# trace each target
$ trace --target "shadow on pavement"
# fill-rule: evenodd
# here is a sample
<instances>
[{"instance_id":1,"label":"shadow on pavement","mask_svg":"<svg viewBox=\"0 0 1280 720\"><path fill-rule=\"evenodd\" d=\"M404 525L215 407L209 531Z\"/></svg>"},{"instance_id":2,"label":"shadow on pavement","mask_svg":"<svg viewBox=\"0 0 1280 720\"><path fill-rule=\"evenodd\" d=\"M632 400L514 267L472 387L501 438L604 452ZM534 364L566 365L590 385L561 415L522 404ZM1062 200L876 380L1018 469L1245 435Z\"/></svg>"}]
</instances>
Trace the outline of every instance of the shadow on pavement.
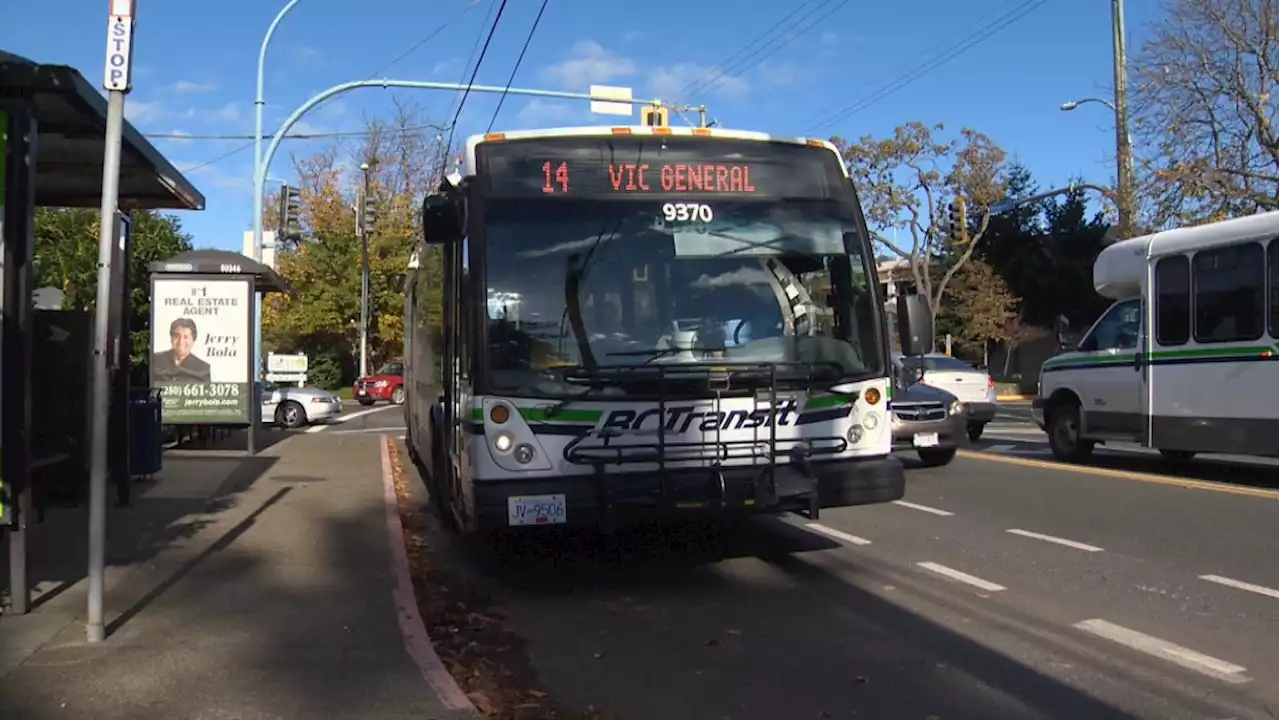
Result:
<instances>
[{"instance_id":1,"label":"shadow on pavement","mask_svg":"<svg viewBox=\"0 0 1280 720\"><path fill-rule=\"evenodd\" d=\"M102 645L87 646L80 635L60 638L0 679L0 717L28 720L176 720L214 717L253 720L272 718L445 719L465 716L442 709L426 681L405 652L391 596L392 579L381 487L364 483L309 478L309 482L260 483L241 502L248 515L224 531L208 546L131 607L107 606L113 632ZM371 455L362 449L358 461L368 463Z\"/></svg>"},{"instance_id":2,"label":"shadow on pavement","mask_svg":"<svg viewBox=\"0 0 1280 720\"><path fill-rule=\"evenodd\" d=\"M1234 462L1213 457L1197 457L1188 463L1172 463L1159 457L1135 453L1129 455L1117 451L1095 453L1088 466L1134 472L1140 472L1251 487L1273 489L1278 487L1276 467L1246 462Z\"/></svg>"},{"instance_id":3,"label":"shadow on pavement","mask_svg":"<svg viewBox=\"0 0 1280 720\"><path fill-rule=\"evenodd\" d=\"M243 428L233 428L185 426L179 429L175 426L171 431L173 440L168 446L170 451L206 451L245 452L247 448L247 430ZM294 432L272 425L262 425L255 436L255 450L259 453L291 437Z\"/></svg>"},{"instance_id":4,"label":"shadow on pavement","mask_svg":"<svg viewBox=\"0 0 1280 720\"><path fill-rule=\"evenodd\" d=\"M134 498L131 504L123 507L109 501L107 513L107 535L105 561L108 568L146 563L166 548L189 539L209 524L219 514L235 506L237 494L248 488L276 462L272 457L235 458L186 456L165 458L169 475L161 483L168 490L170 485L180 487L193 478L219 472L216 468L200 467L206 465L226 466L230 461L238 465L215 487L211 487L207 494L184 497L182 492L149 494ZM48 508L43 522L28 524L28 584L32 591L31 612L35 612L84 579L87 573L88 547L88 506L84 503L77 506ZM0 556L0 592L8 604L9 554L4 551Z\"/></svg>"},{"instance_id":5,"label":"shadow on pavement","mask_svg":"<svg viewBox=\"0 0 1280 720\"><path fill-rule=\"evenodd\" d=\"M1167 690L1138 676L1114 678L1090 656L1041 642L1039 653L1067 675L1125 698L1125 709L1041 672L1017 658L963 635L956 626L982 638L985 625L945 599L929 598L929 616L916 611L919 596L834 549L844 546L775 518L760 518L730 531L710 525L639 529L608 538L549 532L488 550L448 539L454 571L474 587L469 602L500 604L491 611L511 624L524 657L542 688L562 705L579 710L597 708L637 720L828 718L1050 718L1104 720L1214 716L1191 693L1174 700L1176 711L1164 712ZM441 544L444 532L437 523L427 531ZM839 571L828 570L832 557L842 558ZM1013 621L994 623L1006 635ZM1150 702L1162 706L1151 715Z\"/></svg>"}]
</instances>

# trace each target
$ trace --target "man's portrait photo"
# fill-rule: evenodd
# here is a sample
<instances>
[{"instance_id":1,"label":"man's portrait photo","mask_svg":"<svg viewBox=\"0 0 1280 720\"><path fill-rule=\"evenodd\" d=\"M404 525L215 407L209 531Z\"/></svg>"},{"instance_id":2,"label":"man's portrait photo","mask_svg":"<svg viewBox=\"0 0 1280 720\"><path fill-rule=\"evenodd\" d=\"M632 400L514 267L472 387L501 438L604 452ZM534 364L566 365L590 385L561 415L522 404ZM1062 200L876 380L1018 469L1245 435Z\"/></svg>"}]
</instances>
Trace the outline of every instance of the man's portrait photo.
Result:
<instances>
[{"instance_id":1,"label":"man's portrait photo","mask_svg":"<svg viewBox=\"0 0 1280 720\"><path fill-rule=\"evenodd\" d=\"M204 360L192 354L191 351L198 337L198 330L194 321L186 317L179 317L172 322L169 327L171 350L154 353L151 358L150 364L151 375L154 380L162 381L211 382L211 374L210 365Z\"/></svg>"}]
</instances>

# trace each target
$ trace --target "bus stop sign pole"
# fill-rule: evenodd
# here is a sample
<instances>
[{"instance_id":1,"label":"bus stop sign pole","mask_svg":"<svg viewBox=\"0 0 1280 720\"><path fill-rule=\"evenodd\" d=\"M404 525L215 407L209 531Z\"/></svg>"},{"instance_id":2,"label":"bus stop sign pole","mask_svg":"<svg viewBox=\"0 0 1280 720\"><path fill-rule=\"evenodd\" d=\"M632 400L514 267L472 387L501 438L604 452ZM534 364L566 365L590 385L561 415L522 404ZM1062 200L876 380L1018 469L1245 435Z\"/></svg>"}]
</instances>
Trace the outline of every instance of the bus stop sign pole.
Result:
<instances>
[{"instance_id":1,"label":"bus stop sign pole","mask_svg":"<svg viewBox=\"0 0 1280 720\"><path fill-rule=\"evenodd\" d=\"M115 235L115 214L117 210L125 96L131 88L132 40L136 0L110 0L104 80L104 89L109 92L104 145L96 306L95 310L92 382L90 456L90 496L88 542L88 591L86 633L88 642L97 643L105 639L103 603L104 585L106 524L108 412L110 394L109 381L109 360L120 337L112 338L110 317L112 306L111 295L113 273L123 270L113 266Z\"/></svg>"}]
</instances>

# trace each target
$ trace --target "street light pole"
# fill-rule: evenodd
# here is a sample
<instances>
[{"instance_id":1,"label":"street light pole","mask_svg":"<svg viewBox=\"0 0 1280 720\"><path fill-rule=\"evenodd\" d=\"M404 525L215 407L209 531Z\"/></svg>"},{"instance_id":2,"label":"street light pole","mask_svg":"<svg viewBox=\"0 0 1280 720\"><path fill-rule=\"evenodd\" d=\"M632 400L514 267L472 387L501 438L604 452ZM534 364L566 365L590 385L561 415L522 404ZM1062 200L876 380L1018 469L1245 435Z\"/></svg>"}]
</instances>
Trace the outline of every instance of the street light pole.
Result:
<instances>
[{"instance_id":1,"label":"street light pole","mask_svg":"<svg viewBox=\"0 0 1280 720\"><path fill-rule=\"evenodd\" d=\"M368 371L367 362L368 354L369 298L370 272L369 261L369 249L370 241L365 223L368 203L370 202L369 192L370 186L370 167L368 163L362 163L360 167L363 174L363 184L360 197L357 203L356 229L361 242L361 302L359 375L366 378Z\"/></svg>"},{"instance_id":2,"label":"street light pole","mask_svg":"<svg viewBox=\"0 0 1280 720\"><path fill-rule=\"evenodd\" d=\"M1133 194L1132 143L1126 127L1122 141L1117 133L1117 148L1116 152L1117 170L1116 188L1113 193L1103 192L1104 195L1113 194L1117 208L1118 222L1115 228L1116 239L1124 239L1125 235L1131 228ZM1116 118L1117 127L1125 127L1120 120L1121 115L1116 104L1103 98L1089 97L1064 103L1059 108L1064 111L1071 111L1084 104L1095 103L1107 107Z\"/></svg>"},{"instance_id":3,"label":"street light pole","mask_svg":"<svg viewBox=\"0 0 1280 720\"><path fill-rule=\"evenodd\" d=\"M1127 86L1123 0L1112 0L1112 18L1114 81L1114 106L1116 122L1117 172L1117 206L1118 218L1117 239L1126 239L1132 236L1134 188L1132 148L1128 129Z\"/></svg>"},{"instance_id":4,"label":"street light pole","mask_svg":"<svg viewBox=\"0 0 1280 720\"><path fill-rule=\"evenodd\" d=\"M289 0L271 22L261 42L257 68L255 103L254 162L254 174L255 180L266 173L261 172L262 154L265 72L266 53L271 40L279 24L300 0ZM256 392L258 380L262 371L262 293L255 293L254 304L254 322L253 363L251 413L247 450L252 455L256 450L256 437L260 424L260 403ZM253 236L252 257L254 261L261 262L263 258L262 220L264 199L261 192L256 192L254 200L255 231Z\"/></svg>"}]
</instances>

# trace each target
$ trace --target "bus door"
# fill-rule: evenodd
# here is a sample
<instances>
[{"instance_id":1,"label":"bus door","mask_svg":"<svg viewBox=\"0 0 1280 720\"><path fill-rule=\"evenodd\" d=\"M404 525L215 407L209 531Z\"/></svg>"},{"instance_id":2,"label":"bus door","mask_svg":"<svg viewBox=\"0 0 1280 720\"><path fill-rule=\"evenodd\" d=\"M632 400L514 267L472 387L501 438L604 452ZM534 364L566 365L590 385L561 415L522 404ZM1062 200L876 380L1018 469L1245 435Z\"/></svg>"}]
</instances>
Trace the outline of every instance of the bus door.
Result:
<instances>
[{"instance_id":1,"label":"bus door","mask_svg":"<svg viewBox=\"0 0 1280 720\"><path fill-rule=\"evenodd\" d=\"M1076 375L1083 405L1082 409L1087 432L1091 434L1118 435L1137 439L1143 432L1143 398L1145 394L1144 371L1146 367L1144 346L1141 341L1143 302L1135 298L1115 303L1094 326L1081 343L1078 351L1088 354L1088 362L1068 371Z\"/></svg>"}]
</instances>

